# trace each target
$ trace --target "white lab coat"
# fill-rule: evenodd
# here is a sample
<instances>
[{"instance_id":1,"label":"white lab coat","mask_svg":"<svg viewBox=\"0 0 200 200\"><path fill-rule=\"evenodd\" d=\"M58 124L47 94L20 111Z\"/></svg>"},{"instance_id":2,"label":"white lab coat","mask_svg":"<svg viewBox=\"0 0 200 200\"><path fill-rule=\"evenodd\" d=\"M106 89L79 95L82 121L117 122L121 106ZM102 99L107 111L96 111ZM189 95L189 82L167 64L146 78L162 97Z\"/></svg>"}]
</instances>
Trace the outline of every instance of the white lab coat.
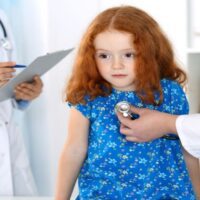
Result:
<instances>
[{"instance_id":1,"label":"white lab coat","mask_svg":"<svg viewBox=\"0 0 200 200\"><path fill-rule=\"evenodd\" d=\"M190 115L183 115L178 117L176 121L176 126L178 134L183 146L189 153L195 157L200 158L200 114L192 114Z\"/></svg>"},{"instance_id":2,"label":"white lab coat","mask_svg":"<svg viewBox=\"0 0 200 200\"><path fill-rule=\"evenodd\" d=\"M19 131L17 126L13 120L13 114L14 108L17 108L17 104L14 99L10 99L0 103L0 196L26 196L37 195L37 192L34 181L31 171L24 144L22 135ZM9 39L14 47L14 44L9 25L6 17L4 13L0 10L0 18L4 25L6 29ZM0 61L4 61L8 60L7 54L4 49L0 46ZM0 37L2 37L2 31L0 26ZM14 55L15 51L12 51L12 55Z\"/></svg>"}]
</instances>

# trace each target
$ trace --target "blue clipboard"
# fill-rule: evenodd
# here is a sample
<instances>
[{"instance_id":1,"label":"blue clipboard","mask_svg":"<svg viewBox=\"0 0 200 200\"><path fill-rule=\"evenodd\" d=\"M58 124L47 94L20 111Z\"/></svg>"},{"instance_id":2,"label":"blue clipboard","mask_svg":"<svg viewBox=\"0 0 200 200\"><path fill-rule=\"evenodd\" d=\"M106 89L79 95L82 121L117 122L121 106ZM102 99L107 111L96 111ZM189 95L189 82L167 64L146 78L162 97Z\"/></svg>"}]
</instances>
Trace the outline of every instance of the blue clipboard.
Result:
<instances>
[{"instance_id":1,"label":"blue clipboard","mask_svg":"<svg viewBox=\"0 0 200 200\"><path fill-rule=\"evenodd\" d=\"M47 53L46 55L38 57L20 73L16 76L10 80L10 81L0 88L0 101L4 101L5 100L13 97L14 95L14 93L13 92L15 87L19 84L24 82L28 82L32 81L33 77L36 75L42 76L44 74L53 67L60 61L70 53L74 48L69 49L60 51L59 51L52 53Z\"/></svg>"}]
</instances>

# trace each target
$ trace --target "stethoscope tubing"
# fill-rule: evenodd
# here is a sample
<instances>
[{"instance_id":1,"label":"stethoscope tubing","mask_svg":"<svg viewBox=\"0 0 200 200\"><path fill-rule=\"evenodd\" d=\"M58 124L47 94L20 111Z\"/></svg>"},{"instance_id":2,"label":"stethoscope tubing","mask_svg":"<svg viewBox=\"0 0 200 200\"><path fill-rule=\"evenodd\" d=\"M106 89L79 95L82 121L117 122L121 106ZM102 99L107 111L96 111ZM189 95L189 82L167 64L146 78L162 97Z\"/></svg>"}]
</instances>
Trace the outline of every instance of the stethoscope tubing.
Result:
<instances>
[{"instance_id":1,"label":"stethoscope tubing","mask_svg":"<svg viewBox=\"0 0 200 200\"><path fill-rule=\"evenodd\" d=\"M4 37L0 39L0 44L2 48L6 51L8 60L11 60L12 56L11 57L12 49L12 45L10 41L9 40L7 32L5 27L1 19L0 20L0 25L2 30L3 36Z\"/></svg>"},{"instance_id":2,"label":"stethoscope tubing","mask_svg":"<svg viewBox=\"0 0 200 200\"><path fill-rule=\"evenodd\" d=\"M2 21L0 19L0 25L2 29L4 38L5 38L9 37L7 36L7 32L5 27Z\"/></svg>"}]
</instances>

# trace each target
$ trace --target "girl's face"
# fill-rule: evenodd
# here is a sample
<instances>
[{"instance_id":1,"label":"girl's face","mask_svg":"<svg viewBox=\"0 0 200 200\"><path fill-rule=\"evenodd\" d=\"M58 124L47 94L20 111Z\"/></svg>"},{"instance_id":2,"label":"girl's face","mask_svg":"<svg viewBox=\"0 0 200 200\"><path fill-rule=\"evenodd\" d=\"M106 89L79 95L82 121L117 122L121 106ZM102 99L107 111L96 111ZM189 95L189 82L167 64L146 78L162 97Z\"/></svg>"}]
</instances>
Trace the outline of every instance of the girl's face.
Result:
<instances>
[{"instance_id":1,"label":"girl's face","mask_svg":"<svg viewBox=\"0 0 200 200\"><path fill-rule=\"evenodd\" d=\"M116 30L110 30L101 33L97 35L94 41L94 45L96 52L95 58L99 72L104 79L111 84L113 88L123 91L130 91L134 90L134 85L135 75L134 71L135 57L135 51L133 45L133 38L131 34L123 32L120 32Z\"/></svg>"}]
</instances>

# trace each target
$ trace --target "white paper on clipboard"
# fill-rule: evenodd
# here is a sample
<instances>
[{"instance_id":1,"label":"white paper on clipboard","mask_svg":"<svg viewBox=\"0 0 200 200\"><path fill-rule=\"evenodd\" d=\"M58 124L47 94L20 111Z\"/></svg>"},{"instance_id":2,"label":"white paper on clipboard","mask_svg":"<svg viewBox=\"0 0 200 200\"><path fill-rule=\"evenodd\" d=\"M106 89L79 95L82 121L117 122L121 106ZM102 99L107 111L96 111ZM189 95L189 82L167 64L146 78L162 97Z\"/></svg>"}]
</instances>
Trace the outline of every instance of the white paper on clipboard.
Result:
<instances>
[{"instance_id":1,"label":"white paper on clipboard","mask_svg":"<svg viewBox=\"0 0 200 200\"><path fill-rule=\"evenodd\" d=\"M38 57L20 73L16 76L10 80L10 81L0 88L0 101L4 101L5 100L13 97L14 95L13 91L15 87L19 84L23 82L28 82L32 80L35 75L37 75L41 76L49 70L54 66L72 51L75 48L72 48L70 49L59 51L53 53L49 53L43 56Z\"/></svg>"}]
</instances>

